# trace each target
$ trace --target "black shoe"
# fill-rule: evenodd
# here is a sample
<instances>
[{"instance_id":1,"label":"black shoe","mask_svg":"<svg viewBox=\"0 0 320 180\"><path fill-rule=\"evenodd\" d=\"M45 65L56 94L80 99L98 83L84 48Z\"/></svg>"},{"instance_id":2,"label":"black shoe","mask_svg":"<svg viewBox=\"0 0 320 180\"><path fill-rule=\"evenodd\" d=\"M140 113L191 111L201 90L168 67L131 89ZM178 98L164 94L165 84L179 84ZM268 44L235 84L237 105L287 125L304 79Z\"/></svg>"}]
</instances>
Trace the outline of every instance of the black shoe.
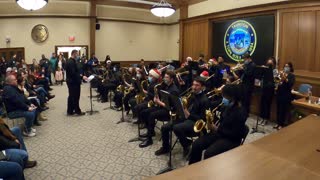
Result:
<instances>
[{"instance_id":1,"label":"black shoe","mask_svg":"<svg viewBox=\"0 0 320 180\"><path fill-rule=\"evenodd\" d=\"M40 126L43 125L39 122L37 121L33 124L36 126Z\"/></svg>"},{"instance_id":2,"label":"black shoe","mask_svg":"<svg viewBox=\"0 0 320 180\"><path fill-rule=\"evenodd\" d=\"M139 144L139 147L142 148L152 145L153 143L152 139L148 139Z\"/></svg>"},{"instance_id":3,"label":"black shoe","mask_svg":"<svg viewBox=\"0 0 320 180\"><path fill-rule=\"evenodd\" d=\"M85 112L78 112L80 113L75 113L75 115L80 116L82 116L86 114Z\"/></svg>"},{"instance_id":4,"label":"black shoe","mask_svg":"<svg viewBox=\"0 0 320 180\"><path fill-rule=\"evenodd\" d=\"M162 147L154 153L156 154L154 155L158 156L169 153L170 150L168 148L164 148Z\"/></svg>"},{"instance_id":5,"label":"black shoe","mask_svg":"<svg viewBox=\"0 0 320 180\"><path fill-rule=\"evenodd\" d=\"M48 100L49 100L55 97L55 95L48 95Z\"/></svg>"},{"instance_id":6,"label":"black shoe","mask_svg":"<svg viewBox=\"0 0 320 180\"><path fill-rule=\"evenodd\" d=\"M73 116L75 114L73 113L67 113L67 116Z\"/></svg>"},{"instance_id":7,"label":"black shoe","mask_svg":"<svg viewBox=\"0 0 320 180\"><path fill-rule=\"evenodd\" d=\"M30 161L28 160L25 164L25 168L32 168L36 166L37 165L37 161Z\"/></svg>"}]
</instances>

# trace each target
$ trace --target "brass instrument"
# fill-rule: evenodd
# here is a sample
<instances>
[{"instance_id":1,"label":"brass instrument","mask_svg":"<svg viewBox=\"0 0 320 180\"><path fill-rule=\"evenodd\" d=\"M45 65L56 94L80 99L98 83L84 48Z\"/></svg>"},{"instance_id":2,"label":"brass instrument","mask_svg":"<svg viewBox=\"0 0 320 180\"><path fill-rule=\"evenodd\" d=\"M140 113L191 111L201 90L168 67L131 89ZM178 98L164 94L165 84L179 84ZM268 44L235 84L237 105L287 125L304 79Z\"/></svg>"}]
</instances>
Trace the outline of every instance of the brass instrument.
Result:
<instances>
[{"instance_id":1,"label":"brass instrument","mask_svg":"<svg viewBox=\"0 0 320 180\"><path fill-rule=\"evenodd\" d=\"M186 109L188 108L192 94L193 92L191 88L190 88L186 91L187 93L181 98L182 102L183 108Z\"/></svg>"},{"instance_id":2,"label":"brass instrument","mask_svg":"<svg viewBox=\"0 0 320 180\"><path fill-rule=\"evenodd\" d=\"M154 86L154 97L160 96L159 95L158 90L159 92L158 87L162 86L163 82L159 83ZM150 100L148 103L148 107L158 106L156 105L158 104L155 104L153 100Z\"/></svg>"},{"instance_id":3,"label":"brass instrument","mask_svg":"<svg viewBox=\"0 0 320 180\"><path fill-rule=\"evenodd\" d=\"M244 64L242 64L238 63L237 65L231 68L230 69L231 72L235 72L239 70L242 70L244 68Z\"/></svg>"},{"instance_id":4,"label":"brass instrument","mask_svg":"<svg viewBox=\"0 0 320 180\"><path fill-rule=\"evenodd\" d=\"M137 104L140 104L144 99L146 95L143 91L145 89L143 88L145 83L148 83L147 80L143 80L142 82L141 80L140 87L140 91L141 89L140 93L135 96L135 97Z\"/></svg>"},{"instance_id":5,"label":"brass instrument","mask_svg":"<svg viewBox=\"0 0 320 180\"><path fill-rule=\"evenodd\" d=\"M199 133L200 131L201 133L204 127L205 127L207 131L207 133L211 132L214 126L215 122L214 118L214 114L217 109L223 105L223 103L220 103L218 106L211 111L210 109L206 110L205 115L206 113L206 121L205 121L201 119L196 122L194 126L194 132Z\"/></svg>"}]
</instances>

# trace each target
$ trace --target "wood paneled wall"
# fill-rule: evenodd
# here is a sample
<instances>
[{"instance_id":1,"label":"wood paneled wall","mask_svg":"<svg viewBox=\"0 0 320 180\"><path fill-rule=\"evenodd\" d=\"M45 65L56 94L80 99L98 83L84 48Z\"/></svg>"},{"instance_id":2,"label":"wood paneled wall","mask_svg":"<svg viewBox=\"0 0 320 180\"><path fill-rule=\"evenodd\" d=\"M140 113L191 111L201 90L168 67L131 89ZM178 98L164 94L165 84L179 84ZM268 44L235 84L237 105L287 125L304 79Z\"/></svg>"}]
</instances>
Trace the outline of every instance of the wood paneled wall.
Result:
<instances>
[{"instance_id":1,"label":"wood paneled wall","mask_svg":"<svg viewBox=\"0 0 320 180\"><path fill-rule=\"evenodd\" d=\"M209 23L206 19L201 21L189 22L183 24L183 39L182 44L183 42L183 48L182 59L186 59L186 57L191 56L194 60L198 58L200 54L204 54L205 55L205 59L207 59L209 55L209 41L208 37L209 31Z\"/></svg>"},{"instance_id":2,"label":"wood paneled wall","mask_svg":"<svg viewBox=\"0 0 320 180\"><path fill-rule=\"evenodd\" d=\"M319 63L320 59L319 55L320 45L318 41L320 37L320 29L316 28L320 26L320 7L315 7L313 8L303 8L280 11L280 45L279 49L280 61L279 66L283 67L284 63L289 61L293 62L295 69L300 70L305 70L309 71L314 72L320 71Z\"/></svg>"}]
</instances>

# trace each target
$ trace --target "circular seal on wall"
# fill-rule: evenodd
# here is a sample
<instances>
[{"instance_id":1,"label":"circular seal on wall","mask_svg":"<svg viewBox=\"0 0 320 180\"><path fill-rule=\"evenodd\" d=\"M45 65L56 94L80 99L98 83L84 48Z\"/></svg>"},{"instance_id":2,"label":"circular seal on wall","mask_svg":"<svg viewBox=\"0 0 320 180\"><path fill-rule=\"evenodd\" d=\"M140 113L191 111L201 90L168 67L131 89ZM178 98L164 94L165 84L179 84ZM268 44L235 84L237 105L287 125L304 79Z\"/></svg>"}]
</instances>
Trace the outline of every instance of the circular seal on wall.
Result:
<instances>
[{"instance_id":1,"label":"circular seal on wall","mask_svg":"<svg viewBox=\"0 0 320 180\"><path fill-rule=\"evenodd\" d=\"M254 28L253 27L249 22L243 20L240 20L233 22L228 28L225 34L224 40L224 44L225 50L227 54L232 60L237 61L237 62L242 61L243 57L244 54L249 53L251 56L254 52L256 47L257 41L256 33Z\"/></svg>"}]
</instances>

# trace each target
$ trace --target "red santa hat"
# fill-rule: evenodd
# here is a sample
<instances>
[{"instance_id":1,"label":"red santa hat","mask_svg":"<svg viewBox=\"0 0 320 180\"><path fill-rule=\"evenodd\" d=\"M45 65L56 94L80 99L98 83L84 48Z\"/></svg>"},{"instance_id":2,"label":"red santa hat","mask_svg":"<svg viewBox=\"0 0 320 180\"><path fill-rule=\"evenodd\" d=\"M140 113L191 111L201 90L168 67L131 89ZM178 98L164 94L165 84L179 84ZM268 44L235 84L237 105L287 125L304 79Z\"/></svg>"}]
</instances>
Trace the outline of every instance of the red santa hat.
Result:
<instances>
[{"instance_id":1,"label":"red santa hat","mask_svg":"<svg viewBox=\"0 0 320 180\"><path fill-rule=\"evenodd\" d=\"M207 79L209 76L209 75L208 71L203 71L200 75L200 77Z\"/></svg>"},{"instance_id":2,"label":"red santa hat","mask_svg":"<svg viewBox=\"0 0 320 180\"><path fill-rule=\"evenodd\" d=\"M153 76L154 78L159 79L161 75L161 73L157 70L159 69L152 69L149 71L149 75Z\"/></svg>"}]
</instances>

